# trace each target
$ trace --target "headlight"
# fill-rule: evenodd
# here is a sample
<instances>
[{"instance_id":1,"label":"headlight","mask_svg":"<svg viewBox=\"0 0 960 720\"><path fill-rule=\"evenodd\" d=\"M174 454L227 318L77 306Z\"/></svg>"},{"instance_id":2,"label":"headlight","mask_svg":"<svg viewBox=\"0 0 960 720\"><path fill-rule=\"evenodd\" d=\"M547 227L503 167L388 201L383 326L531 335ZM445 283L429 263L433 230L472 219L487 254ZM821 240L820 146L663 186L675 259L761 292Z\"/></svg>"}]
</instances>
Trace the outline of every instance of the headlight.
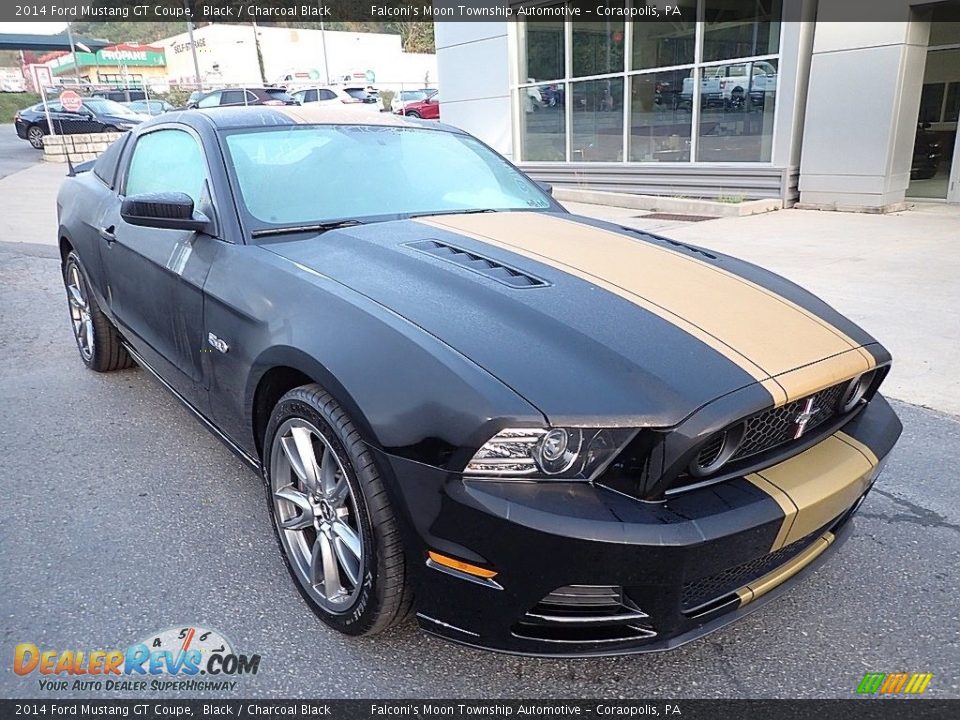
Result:
<instances>
[{"instance_id":1,"label":"headlight","mask_svg":"<svg viewBox=\"0 0 960 720\"><path fill-rule=\"evenodd\" d=\"M637 429L607 428L553 428L545 429L502 429L477 451L464 470L465 475L495 477L519 477L590 480L609 463L637 433Z\"/></svg>"}]
</instances>

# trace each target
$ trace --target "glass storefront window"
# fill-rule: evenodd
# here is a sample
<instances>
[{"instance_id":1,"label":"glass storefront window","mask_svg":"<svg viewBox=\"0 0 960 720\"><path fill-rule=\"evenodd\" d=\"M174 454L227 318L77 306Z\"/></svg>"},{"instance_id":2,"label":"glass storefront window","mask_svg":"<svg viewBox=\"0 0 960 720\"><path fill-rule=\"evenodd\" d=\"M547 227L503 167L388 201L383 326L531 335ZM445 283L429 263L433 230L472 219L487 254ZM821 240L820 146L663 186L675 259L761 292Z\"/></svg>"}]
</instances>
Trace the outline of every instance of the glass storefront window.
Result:
<instances>
[{"instance_id":1,"label":"glass storefront window","mask_svg":"<svg viewBox=\"0 0 960 720\"><path fill-rule=\"evenodd\" d=\"M637 162L684 162L690 160L691 114L688 101L684 102L683 93L684 79L689 75L688 71L669 71L638 75L631 78L630 132L629 143L629 160Z\"/></svg>"},{"instance_id":2,"label":"glass storefront window","mask_svg":"<svg viewBox=\"0 0 960 720\"><path fill-rule=\"evenodd\" d=\"M525 83L561 79L565 76L565 54L564 49L565 35L563 22L539 21L528 23L520 23L521 33L519 40L521 81Z\"/></svg>"},{"instance_id":3,"label":"glass storefront window","mask_svg":"<svg viewBox=\"0 0 960 720\"><path fill-rule=\"evenodd\" d=\"M515 110L519 115L519 156L521 161L620 162L771 162L783 0L674 0L681 14L656 20L632 19L628 26L615 11L600 22L529 21L517 23L518 57ZM958 93L947 81L940 99L944 115L957 112ZM596 0L600 7L623 8L623 0Z\"/></svg>"},{"instance_id":4,"label":"glass storefront window","mask_svg":"<svg viewBox=\"0 0 960 720\"><path fill-rule=\"evenodd\" d=\"M521 109L520 124L523 159L531 161L562 161L566 159L565 87L561 82L532 87L520 88L516 100L516 106Z\"/></svg>"},{"instance_id":5,"label":"glass storefront window","mask_svg":"<svg viewBox=\"0 0 960 720\"><path fill-rule=\"evenodd\" d=\"M709 162L763 162L771 160L773 125L777 80L777 62L768 60L701 68L701 105L698 138L698 160ZM684 82L684 93L689 102L692 83L689 77Z\"/></svg>"},{"instance_id":6,"label":"glass storefront window","mask_svg":"<svg viewBox=\"0 0 960 720\"><path fill-rule=\"evenodd\" d=\"M682 19L661 22L633 21L632 60L632 69L648 69L694 63L695 49L696 22ZM679 0L675 5L681 9L683 18L696 18L696 0Z\"/></svg>"},{"instance_id":7,"label":"glass storefront window","mask_svg":"<svg viewBox=\"0 0 960 720\"><path fill-rule=\"evenodd\" d=\"M624 70L625 26L623 21L599 22L572 22L572 61L574 78L620 72Z\"/></svg>"},{"instance_id":8,"label":"glass storefront window","mask_svg":"<svg viewBox=\"0 0 960 720\"><path fill-rule=\"evenodd\" d=\"M779 50L780 21L782 8L782 0L704 0L703 61L713 61L772 54L776 54Z\"/></svg>"},{"instance_id":9,"label":"glass storefront window","mask_svg":"<svg viewBox=\"0 0 960 720\"><path fill-rule=\"evenodd\" d=\"M572 161L623 161L623 105L624 81L622 77L607 79L577 82L572 84Z\"/></svg>"}]
</instances>

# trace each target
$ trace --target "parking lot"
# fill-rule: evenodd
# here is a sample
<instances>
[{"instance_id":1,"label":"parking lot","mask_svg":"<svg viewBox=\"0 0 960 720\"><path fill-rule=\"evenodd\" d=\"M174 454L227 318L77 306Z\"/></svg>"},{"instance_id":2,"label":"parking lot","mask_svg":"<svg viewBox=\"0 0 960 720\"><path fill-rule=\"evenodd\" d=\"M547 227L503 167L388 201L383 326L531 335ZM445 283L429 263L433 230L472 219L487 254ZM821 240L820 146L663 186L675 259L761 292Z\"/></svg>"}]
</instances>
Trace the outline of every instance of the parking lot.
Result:
<instances>
[{"instance_id":1,"label":"parking lot","mask_svg":"<svg viewBox=\"0 0 960 720\"><path fill-rule=\"evenodd\" d=\"M239 679L236 697L771 697L850 697L865 672L924 671L934 675L926 696L960 698L960 512L956 476L960 418L900 401L893 402L906 428L884 474L857 517L852 537L827 564L781 599L717 633L669 653L592 660L546 660L497 655L456 646L419 633L412 623L377 639L349 639L328 630L307 608L284 569L270 526L261 482L141 369L101 375L84 370L73 343L53 240L39 235L0 244L0 443L3 449L0 507L5 510L0 532L4 550L0 574L0 693L5 697L43 697L35 677L16 677L8 663L18 642L59 650L122 648L154 631L191 624L218 629L242 652L262 655L259 674ZM52 697L92 697L99 694L66 692Z\"/></svg>"}]
</instances>

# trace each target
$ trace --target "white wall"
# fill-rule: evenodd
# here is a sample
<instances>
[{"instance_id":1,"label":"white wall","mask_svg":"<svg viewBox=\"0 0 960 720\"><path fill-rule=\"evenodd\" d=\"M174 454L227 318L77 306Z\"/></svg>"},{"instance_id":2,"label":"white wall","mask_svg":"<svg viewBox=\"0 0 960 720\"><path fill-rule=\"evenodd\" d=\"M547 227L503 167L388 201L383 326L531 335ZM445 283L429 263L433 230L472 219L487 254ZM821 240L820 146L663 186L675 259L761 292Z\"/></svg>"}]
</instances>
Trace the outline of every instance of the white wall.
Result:
<instances>
[{"instance_id":1,"label":"white wall","mask_svg":"<svg viewBox=\"0 0 960 720\"><path fill-rule=\"evenodd\" d=\"M441 93L441 121L471 133L507 157L513 159L512 118L510 92L511 54L508 35L509 22L442 22L434 24Z\"/></svg>"},{"instance_id":2,"label":"white wall","mask_svg":"<svg viewBox=\"0 0 960 720\"><path fill-rule=\"evenodd\" d=\"M314 72L322 83L326 78L323 47L325 41L331 81L341 75L372 70L375 74L377 87L423 87L426 75L434 86L438 80L436 55L404 53L400 35L294 29L257 26L257 31L267 82L273 82L289 72ZM205 83L260 83L260 72L256 55L253 25L214 24L194 30L199 65ZM174 81L193 82L194 70L188 35L183 33L156 43L166 49L168 75Z\"/></svg>"}]
</instances>

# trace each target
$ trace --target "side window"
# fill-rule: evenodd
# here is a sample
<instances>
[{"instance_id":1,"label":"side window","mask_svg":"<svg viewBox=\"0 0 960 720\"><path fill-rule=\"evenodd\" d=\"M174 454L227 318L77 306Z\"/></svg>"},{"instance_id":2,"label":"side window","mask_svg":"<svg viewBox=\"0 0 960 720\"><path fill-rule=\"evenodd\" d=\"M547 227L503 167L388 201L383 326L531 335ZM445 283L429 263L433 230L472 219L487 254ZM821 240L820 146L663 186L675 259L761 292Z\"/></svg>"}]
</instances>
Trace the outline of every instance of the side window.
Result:
<instances>
[{"instance_id":1,"label":"side window","mask_svg":"<svg viewBox=\"0 0 960 720\"><path fill-rule=\"evenodd\" d=\"M318 92L316 89L312 89L306 91L303 97L303 102L316 102L318 99Z\"/></svg>"},{"instance_id":2,"label":"side window","mask_svg":"<svg viewBox=\"0 0 960 720\"><path fill-rule=\"evenodd\" d=\"M336 98L336 94L332 91L327 89L319 90L319 100L331 100Z\"/></svg>"},{"instance_id":3,"label":"side window","mask_svg":"<svg viewBox=\"0 0 960 720\"><path fill-rule=\"evenodd\" d=\"M204 97L198 101L198 107L203 108L214 107L220 104L221 92L215 92Z\"/></svg>"},{"instance_id":4,"label":"side window","mask_svg":"<svg viewBox=\"0 0 960 720\"><path fill-rule=\"evenodd\" d=\"M193 198L195 204L199 203L207 174L205 161L199 144L190 133L179 130L167 129L152 132L141 136L135 145L127 174L125 194L129 196L143 193L164 192L183 192Z\"/></svg>"},{"instance_id":5,"label":"side window","mask_svg":"<svg viewBox=\"0 0 960 720\"><path fill-rule=\"evenodd\" d=\"M246 102L249 104L254 104L258 102L258 97L254 93L250 91L246 91Z\"/></svg>"},{"instance_id":6,"label":"side window","mask_svg":"<svg viewBox=\"0 0 960 720\"><path fill-rule=\"evenodd\" d=\"M244 91L240 90L225 90L222 92L220 104L223 105L239 105L244 104Z\"/></svg>"},{"instance_id":7,"label":"side window","mask_svg":"<svg viewBox=\"0 0 960 720\"><path fill-rule=\"evenodd\" d=\"M58 101L50 102L48 100L47 107L50 113L58 113L63 112L62 104ZM43 110L43 105L42 102L37 108L42 112Z\"/></svg>"}]
</instances>

